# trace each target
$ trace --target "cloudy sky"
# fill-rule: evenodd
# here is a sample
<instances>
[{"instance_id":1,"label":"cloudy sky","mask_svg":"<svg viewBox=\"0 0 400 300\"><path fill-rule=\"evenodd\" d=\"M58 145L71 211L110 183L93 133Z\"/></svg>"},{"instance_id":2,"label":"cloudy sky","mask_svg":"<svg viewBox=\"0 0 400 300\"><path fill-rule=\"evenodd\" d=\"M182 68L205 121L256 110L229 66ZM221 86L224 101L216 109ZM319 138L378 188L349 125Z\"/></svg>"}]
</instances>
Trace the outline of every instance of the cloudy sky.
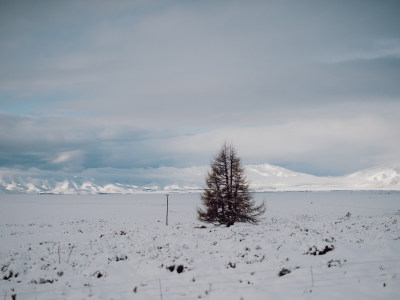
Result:
<instances>
[{"instance_id":1,"label":"cloudy sky","mask_svg":"<svg viewBox=\"0 0 400 300\"><path fill-rule=\"evenodd\" d=\"M341 175L372 166L399 164L400 157L400 5L398 1L79 1L0 1L0 167L27 170L31 168L77 172L95 168L124 168L188 167L207 164L225 140L233 142L245 164L267 163L317 175Z\"/></svg>"}]
</instances>

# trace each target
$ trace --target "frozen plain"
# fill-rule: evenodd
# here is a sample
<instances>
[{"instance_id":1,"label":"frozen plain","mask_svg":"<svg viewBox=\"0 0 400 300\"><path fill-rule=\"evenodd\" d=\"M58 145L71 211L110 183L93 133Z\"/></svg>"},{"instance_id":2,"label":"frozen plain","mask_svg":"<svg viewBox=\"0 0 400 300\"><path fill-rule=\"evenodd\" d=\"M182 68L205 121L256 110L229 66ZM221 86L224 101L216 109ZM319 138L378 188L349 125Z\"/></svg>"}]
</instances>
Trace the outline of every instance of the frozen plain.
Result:
<instances>
[{"instance_id":1,"label":"frozen plain","mask_svg":"<svg viewBox=\"0 0 400 300\"><path fill-rule=\"evenodd\" d=\"M400 192L341 192L302 192L256 193L255 199L266 203L267 211L259 225L237 224L228 228L199 223L196 219L196 207L200 205L200 194L171 194L169 198L169 226L165 225L166 197L162 194L102 195L0 195L0 299L11 299L15 293L17 299L270 299L378 299L396 299L400 293Z\"/></svg>"}]
</instances>

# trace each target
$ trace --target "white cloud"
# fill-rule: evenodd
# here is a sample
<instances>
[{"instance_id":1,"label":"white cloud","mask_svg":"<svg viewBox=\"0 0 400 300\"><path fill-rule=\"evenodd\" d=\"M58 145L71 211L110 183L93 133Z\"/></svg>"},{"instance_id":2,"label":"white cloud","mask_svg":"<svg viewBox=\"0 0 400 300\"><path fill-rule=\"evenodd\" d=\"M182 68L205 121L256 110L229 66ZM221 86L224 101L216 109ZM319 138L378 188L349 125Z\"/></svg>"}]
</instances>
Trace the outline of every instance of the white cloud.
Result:
<instances>
[{"instance_id":1,"label":"white cloud","mask_svg":"<svg viewBox=\"0 0 400 300\"><path fill-rule=\"evenodd\" d=\"M400 75L399 58L398 16L390 5L367 3L362 11L354 3L347 3L345 11L339 3L259 2L250 3L205 1L197 2L119 2L113 3L84 1L33 5L29 1L19 6L9 4L0 11L0 108L7 111L5 104L13 106L13 113L25 106L37 117L18 117L5 113L0 115L0 166L69 169L104 167L183 166L206 164L224 140L232 140L248 163L297 164L308 172L343 173L384 161L396 160L399 156L398 116L400 91L397 79ZM373 62L353 62L360 58L380 58ZM379 59L387 55L393 56L390 62ZM76 113L76 117L58 117L63 114ZM336 62L332 64L320 63L320 60Z\"/></svg>"},{"instance_id":2,"label":"white cloud","mask_svg":"<svg viewBox=\"0 0 400 300\"><path fill-rule=\"evenodd\" d=\"M82 158L82 151L76 150L77 151L72 151L64 152L60 153L56 159L52 160L52 163L56 164L60 164L68 162L75 161L78 159L81 160Z\"/></svg>"}]
</instances>

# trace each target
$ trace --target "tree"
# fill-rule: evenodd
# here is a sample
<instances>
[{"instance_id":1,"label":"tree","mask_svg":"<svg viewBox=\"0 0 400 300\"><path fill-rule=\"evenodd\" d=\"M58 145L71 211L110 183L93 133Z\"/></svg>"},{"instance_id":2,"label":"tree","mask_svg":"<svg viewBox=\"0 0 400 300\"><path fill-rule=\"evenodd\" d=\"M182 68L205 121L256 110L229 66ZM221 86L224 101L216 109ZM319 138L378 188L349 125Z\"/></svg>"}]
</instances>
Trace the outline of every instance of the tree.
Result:
<instances>
[{"instance_id":1,"label":"tree","mask_svg":"<svg viewBox=\"0 0 400 300\"><path fill-rule=\"evenodd\" d=\"M220 149L219 153L211 164L211 171L207 173L206 182L206 187L201 196L201 200L204 207L197 209L198 219L204 222L221 225L224 224L228 226L232 225L236 222L246 222L255 224L259 222L259 218L265 211L264 203L256 205L250 190L249 185L244 173L244 169L233 145L224 143Z\"/></svg>"}]
</instances>

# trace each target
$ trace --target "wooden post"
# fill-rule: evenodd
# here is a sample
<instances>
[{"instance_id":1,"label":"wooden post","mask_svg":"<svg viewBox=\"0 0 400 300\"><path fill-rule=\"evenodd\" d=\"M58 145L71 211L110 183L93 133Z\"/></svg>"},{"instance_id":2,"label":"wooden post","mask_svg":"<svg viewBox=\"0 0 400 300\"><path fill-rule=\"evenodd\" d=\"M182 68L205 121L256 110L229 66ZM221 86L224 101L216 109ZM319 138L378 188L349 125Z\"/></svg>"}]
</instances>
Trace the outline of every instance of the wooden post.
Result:
<instances>
[{"instance_id":1,"label":"wooden post","mask_svg":"<svg viewBox=\"0 0 400 300\"><path fill-rule=\"evenodd\" d=\"M166 226L168 226L168 200L169 194L166 194L167 200L167 204L166 219Z\"/></svg>"}]
</instances>

